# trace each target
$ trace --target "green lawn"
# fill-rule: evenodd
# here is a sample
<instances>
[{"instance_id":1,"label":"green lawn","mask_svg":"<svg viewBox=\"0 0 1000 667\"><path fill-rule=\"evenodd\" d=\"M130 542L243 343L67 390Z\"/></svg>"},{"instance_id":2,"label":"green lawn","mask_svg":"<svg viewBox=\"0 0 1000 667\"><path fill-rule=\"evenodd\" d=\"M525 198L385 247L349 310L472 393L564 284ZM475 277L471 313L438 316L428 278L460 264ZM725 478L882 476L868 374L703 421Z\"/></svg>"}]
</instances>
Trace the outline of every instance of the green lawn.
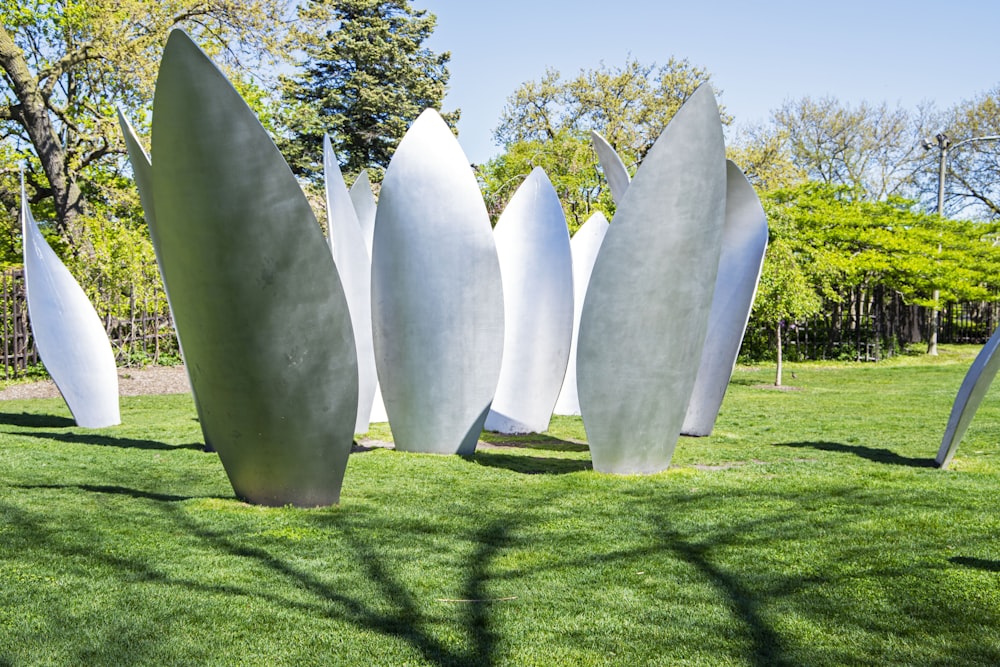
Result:
<instances>
[{"instance_id":1,"label":"green lawn","mask_svg":"<svg viewBox=\"0 0 1000 667\"><path fill-rule=\"evenodd\" d=\"M774 368L737 369L713 437L681 439L670 471L647 477L615 477L592 472L579 419L556 418L548 435L522 438L484 437L495 444L468 458L399 453L377 446L352 455L338 508L260 508L236 501L216 455L203 452L192 402L186 395L124 398L122 427L94 431L74 427L60 399L0 402L0 665L815 665L996 665L1000 656L1000 386L988 396L948 472L931 467L954 397L977 348L944 348L940 359L903 358L875 365L789 364L785 377L795 390L768 389ZM366 439L388 440L388 429L375 428Z\"/></svg>"}]
</instances>

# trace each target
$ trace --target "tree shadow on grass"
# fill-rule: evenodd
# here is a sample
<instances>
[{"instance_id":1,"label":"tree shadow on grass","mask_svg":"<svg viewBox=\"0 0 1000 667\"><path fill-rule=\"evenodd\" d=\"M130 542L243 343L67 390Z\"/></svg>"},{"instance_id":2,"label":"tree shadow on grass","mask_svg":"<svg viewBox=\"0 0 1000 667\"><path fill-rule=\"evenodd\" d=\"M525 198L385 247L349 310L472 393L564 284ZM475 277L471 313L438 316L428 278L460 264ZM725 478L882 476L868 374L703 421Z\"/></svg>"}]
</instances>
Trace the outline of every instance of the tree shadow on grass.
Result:
<instances>
[{"instance_id":1,"label":"tree shadow on grass","mask_svg":"<svg viewBox=\"0 0 1000 667\"><path fill-rule=\"evenodd\" d=\"M57 490L76 489L87 492L129 496L133 498L152 500L160 502L177 502L200 498L205 496L186 496L149 492L122 486L110 485L70 484L63 485L53 484L43 485L16 485L12 487L29 490L36 489L53 489Z\"/></svg>"},{"instance_id":2,"label":"tree shadow on grass","mask_svg":"<svg viewBox=\"0 0 1000 667\"><path fill-rule=\"evenodd\" d=\"M996 560L984 559L969 557L956 556L948 559L950 563L970 568L994 572L1000 572L1000 561Z\"/></svg>"},{"instance_id":3,"label":"tree shadow on grass","mask_svg":"<svg viewBox=\"0 0 1000 667\"><path fill-rule=\"evenodd\" d=\"M43 414L23 413L10 413L0 412L0 424L13 426L33 428L63 428L76 426L75 420L69 418L60 416Z\"/></svg>"},{"instance_id":4,"label":"tree shadow on grass","mask_svg":"<svg viewBox=\"0 0 1000 667\"><path fill-rule=\"evenodd\" d=\"M488 446L533 449L549 451L584 452L589 450L587 443L562 439L549 435L536 433L516 435L504 434L485 431L480 436L481 442Z\"/></svg>"},{"instance_id":5,"label":"tree shadow on grass","mask_svg":"<svg viewBox=\"0 0 1000 667\"><path fill-rule=\"evenodd\" d=\"M11 435L24 436L41 439L49 439L72 444L80 444L124 448L130 449L161 450L169 451L187 449L191 450L204 451L204 445L200 443L194 443L174 445L154 440L145 440L107 436L87 433L63 433L18 431L20 432L11 432Z\"/></svg>"},{"instance_id":6,"label":"tree shadow on grass","mask_svg":"<svg viewBox=\"0 0 1000 667\"><path fill-rule=\"evenodd\" d=\"M518 473L535 475L540 474L568 474L592 469L592 462L588 460L568 459L551 457L512 455L479 450L475 455L466 458L475 464L490 467L507 469Z\"/></svg>"},{"instance_id":7,"label":"tree shadow on grass","mask_svg":"<svg viewBox=\"0 0 1000 667\"><path fill-rule=\"evenodd\" d=\"M934 458L919 458L902 456L890 450L882 448L876 448L860 445L850 445L832 442L817 441L815 442L800 442L774 443L774 446L800 448L808 448L817 450L850 454L879 463L919 468L935 468L936 464Z\"/></svg>"}]
</instances>

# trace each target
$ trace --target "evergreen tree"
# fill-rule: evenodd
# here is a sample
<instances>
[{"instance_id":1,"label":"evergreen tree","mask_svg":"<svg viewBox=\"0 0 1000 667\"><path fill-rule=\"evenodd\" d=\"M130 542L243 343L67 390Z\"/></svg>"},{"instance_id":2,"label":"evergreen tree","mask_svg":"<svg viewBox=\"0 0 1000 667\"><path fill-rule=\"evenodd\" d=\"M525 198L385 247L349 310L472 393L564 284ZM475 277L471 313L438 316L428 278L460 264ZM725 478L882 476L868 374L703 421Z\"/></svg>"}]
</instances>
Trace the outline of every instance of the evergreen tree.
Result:
<instances>
[{"instance_id":1,"label":"evergreen tree","mask_svg":"<svg viewBox=\"0 0 1000 667\"><path fill-rule=\"evenodd\" d=\"M436 17L422 10L415 10L404 0L311 0L299 7L300 37L303 54L301 73L282 79L282 94L285 105L283 121L288 131L279 143L294 171L310 179L322 173L322 138L328 133L345 173L352 175L366 168L376 182L410 123L426 108L441 108L449 75L446 67L450 53L435 54L423 45L436 26ZM458 111L443 115L453 126L458 119Z\"/></svg>"}]
</instances>

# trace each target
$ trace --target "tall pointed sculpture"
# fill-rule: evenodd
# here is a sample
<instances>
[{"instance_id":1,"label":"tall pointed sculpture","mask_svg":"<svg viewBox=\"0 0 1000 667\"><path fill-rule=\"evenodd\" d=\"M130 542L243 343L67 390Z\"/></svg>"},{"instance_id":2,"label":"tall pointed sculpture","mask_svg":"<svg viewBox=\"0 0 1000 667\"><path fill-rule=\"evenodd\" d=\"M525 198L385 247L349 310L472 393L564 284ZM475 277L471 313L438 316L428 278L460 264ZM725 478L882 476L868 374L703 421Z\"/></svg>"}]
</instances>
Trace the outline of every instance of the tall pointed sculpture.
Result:
<instances>
[{"instance_id":1,"label":"tall pointed sculpture","mask_svg":"<svg viewBox=\"0 0 1000 667\"><path fill-rule=\"evenodd\" d=\"M657 472L669 466L698 370L718 268L725 213L726 172L722 129L718 108L709 86L703 85L689 98L651 149L622 200L596 260L581 317L578 347L578 387L581 409L595 470L624 474Z\"/></svg>"},{"instance_id":2,"label":"tall pointed sculpture","mask_svg":"<svg viewBox=\"0 0 1000 667\"><path fill-rule=\"evenodd\" d=\"M761 272L768 239L768 228L766 215L754 190L739 167L727 160L726 212L718 274L713 295L707 334L697 378L688 407L681 434L695 436L706 436L711 434L735 365L749 318Z\"/></svg>"},{"instance_id":3,"label":"tall pointed sculpture","mask_svg":"<svg viewBox=\"0 0 1000 667\"><path fill-rule=\"evenodd\" d=\"M434 110L424 110L402 139L387 169L378 204L373 247L372 304L376 359L383 398L397 449L433 453L473 454L497 385L503 349L503 297L499 264L487 211L469 163L450 129Z\"/></svg>"},{"instance_id":4,"label":"tall pointed sculpture","mask_svg":"<svg viewBox=\"0 0 1000 667\"><path fill-rule=\"evenodd\" d=\"M366 170L362 170L351 187L349 192L366 245L369 262L369 276L370 274L370 262L374 233L374 226L377 208L370 181ZM385 409L380 387L376 378L375 392L369 417L369 423L376 422L387 422L388 418Z\"/></svg>"},{"instance_id":5,"label":"tall pointed sculpture","mask_svg":"<svg viewBox=\"0 0 1000 667\"><path fill-rule=\"evenodd\" d=\"M558 196L543 169L536 167L513 195L497 222L494 233L503 284L505 333L502 364L495 397L485 424L486 429L503 433L543 432L547 429L566 371L573 330L573 284L570 242L565 217Z\"/></svg>"},{"instance_id":6,"label":"tall pointed sculpture","mask_svg":"<svg viewBox=\"0 0 1000 667\"><path fill-rule=\"evenodd\" d=\"M998 328L980 351L963 380L953 405L942 441L936 459L936 464L943 469L948 467L967 429L1000 368L1000 328Z\"/></svg>"},{"instance_id":7,"label":"tall pointed sculpture","mask_svg":"<svg viewBox=\"0 0 1000 667\"><path fill-rule=\"evenodd\" d=\"M155 205L153 201L152 170L151 162L130 122L119 108L118 115L118 121L123 134L134 177L150 235L157 258L157 262L162 281L162 263L159 259L158 252L159 242L156 237L158 227L155 220ZM197 396L192 393L205 444L206 451L215 451L204 428L204 420ZM169 289L165 289L167 299L172 315L173 309L170 305L170 296ZM190 386L190 366L185 364ZM184 358L183 347L178 339L182 358ZM175 317L171 316L171 321L176 321Z\"/></svg>"},{"instance_id":8,"label":"tall pointed sculpture","mask_svg":"<svg viewBox=\"0 0 1000 667\"><path fill-rule=\"evenodd\" d=\"M628 172L623 162L618 154L602 135L595 131L591 131L592 143L598 156L603 172L611 190L613 200L617 205L622 200L631 180Z\"/></svg>"},{"instance_id":9,"label":"tall pointed sculpture","mask_svg":"<svg viewBox=\"0 0 1000 667\"><path fill-rule=\"evenodd\" d=\"M357 415L357 360L348 305L334 261L299 185L268 135L225 77L183 32L174 30L167 41L156 85L152 134L152 184L155 230L152 234L206 435L217 451L237 495L255 504L316 506L337 503Z\"/></svg>"},{"instance_id":10,"label":"tall pointed sculpture","mask_svg":"<svg viewBox=\"0 0 1000 667\"><path fill-rule=\"evenodd\" d=\"M78 425L87 428L102 428L120 424L117 371L113 350L99 317L83 290L42 236L29 208L22 175L21 190L21 213L25 283L28 309L31 328L41 360L58 388Z\"/></svg>"},{"instance_id":11,"label":"tall pointed sculpture","mask_svg":"<svg viewBox=\"0 0 1000 667\"><path fill-rule=\"evenodd\" d=\"M371 264L362 229L328 137L324 136L323 152L330 248L342 282L350 311L356 349L358 356L358 373L359 381L357 417L354 429L354 433L363 433L368 431L377 382L371 320Z\"/></svg>"},{"instance_id":12,"label":"tall pointed sculpture","mask_svg":"<svg viewBox=\"0 0 1000 667\"><path fill-rule=\"evenodd\" d=\"M349 191L350 198L353 204L365 243L369 258L371 257L376 213L376 202L373 195L369 178L366 170L362 170Z\"/></svg>"},{"instance_id":13,"label":"tall pointed sculpture","mask_svg":"<svg viewBox=\"0 0 1000 667\"><path fill-rule=\"evenodd\" d=\"M586 293L594 263L609 226L607 219L601 212L595 212L575 233L570 240L572 263L574 306L574 318L570 352L562 387L553 412L557 415L581 415L577 388L577 350L580 318Z\"/></svg>"}]
</instances>

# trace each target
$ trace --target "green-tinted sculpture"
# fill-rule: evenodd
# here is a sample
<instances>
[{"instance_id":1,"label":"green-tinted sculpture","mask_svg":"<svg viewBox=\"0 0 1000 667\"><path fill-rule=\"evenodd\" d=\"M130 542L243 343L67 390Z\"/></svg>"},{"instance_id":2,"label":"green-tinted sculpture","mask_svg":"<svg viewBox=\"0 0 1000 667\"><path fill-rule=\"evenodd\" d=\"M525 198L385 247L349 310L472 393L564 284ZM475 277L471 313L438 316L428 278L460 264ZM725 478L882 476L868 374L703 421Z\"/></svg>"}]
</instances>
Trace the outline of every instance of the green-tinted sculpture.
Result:
<instances>
[{"instance_id":1,"label":"green-tinted sculpture","mask_svg":"<svg viewBox=\"0 0 1000 667\"><path fill-rule=\"evenodd\" d=\"M337 503L351 443L357 408L358 370L349 311L337 271L312 212L294 176L254 115L222 74L183 32L172 32L163 55L154 98L150 179L154 214L147 213L158 258L206 436L218 452L237 495L255 504L315 506Z\"/></svg>"}]
</instances>

